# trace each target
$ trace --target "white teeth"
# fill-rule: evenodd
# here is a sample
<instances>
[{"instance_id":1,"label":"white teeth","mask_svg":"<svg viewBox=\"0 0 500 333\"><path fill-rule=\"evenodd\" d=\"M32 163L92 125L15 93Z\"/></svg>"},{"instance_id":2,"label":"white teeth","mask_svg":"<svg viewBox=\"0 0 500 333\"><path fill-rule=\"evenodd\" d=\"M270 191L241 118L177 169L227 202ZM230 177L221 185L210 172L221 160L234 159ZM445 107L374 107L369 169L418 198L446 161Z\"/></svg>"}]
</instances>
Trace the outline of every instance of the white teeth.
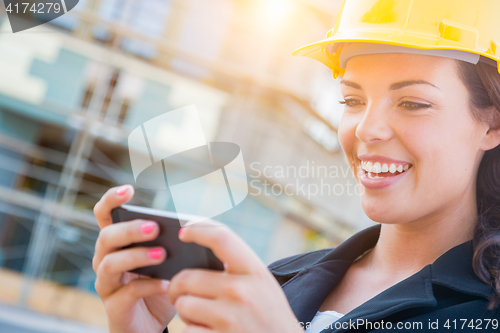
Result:
<instances>
[{"instance_id":1,"label":"white teeth","mask_svg":"<svg viewBox=\"0 0 500 333\"><path fill-rule=\"evenodd\" d=\"M368 162L366 166L366 169L365 170L369 171L367 172L372 172L372 162Z\"/></svg>"},{"instance_id":2,"label":"white teeth","mask_svg":"<svg viewBox=\"0 0 500 333\"><path fill-rule=\"evenodd\" d=\"M362 169L370 173L376 174L390 172L394 174L397 170L400 174L401 173L408 170L410 167L409 163L404 166L402 165L395 166L397 165L393 163L389 165L386 163L381 164L380 162L375 162L375 163L368 161L361 161L361 165ZM375 179L372 174L371 178Z\"/></svg>"},{"instance_id":3,"label":"white teeth","mask_svg":"<svg viewBox=\"0 0 500 333\"><path fill-rule=\"evenodd\" d=\"M372 176L374 175L370 172L367 174L368 178L373 179L381 179L386 177Z\"/></svg>"}]
</instances>

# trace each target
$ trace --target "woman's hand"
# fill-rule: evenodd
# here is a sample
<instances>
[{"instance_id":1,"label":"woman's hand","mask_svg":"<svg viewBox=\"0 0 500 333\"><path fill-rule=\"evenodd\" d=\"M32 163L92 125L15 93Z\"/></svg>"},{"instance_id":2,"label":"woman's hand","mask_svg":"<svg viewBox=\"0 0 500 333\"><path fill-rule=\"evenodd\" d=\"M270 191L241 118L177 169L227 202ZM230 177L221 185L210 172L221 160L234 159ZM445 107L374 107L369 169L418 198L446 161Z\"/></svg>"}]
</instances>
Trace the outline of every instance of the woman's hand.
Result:
<instances>
[{"instance_id":1,"label":"woman's hand","mask_svg":"<svg viewBox=\"0 0 500 333\"><path fill-rule=\"evenodd\" d=\"M226 268L224 272L220 272L198 269L184 269L172 278L168 290L168 294L180 317L188 326L182 333L194 333L225 332L229 333L262 332L270 333L297 332L304 332L292 311L284 293L275 278L248 245L229 228L219 222L212 221L185 225L179 234L180 240L186 242L193 242L211 249L218 258L224 263Z\"/></svg>"},{"instance_id":2,"label":"woman's hand","mask_svg":"<svg viewBox=\"0 0 500 333\"><path fill-rule=\"evenodd\" d=\"M159 235L159 227L156 222L139 220L112 224L111 210L129 201L133 196L133 186L127 185L121 187L109 189L95 206L93 211L101 229L96 244L95 254L93 258L93 268L97 275L95 286L97 292L103 301L107 315L110 332L162 332L175 314L175 309L170 302L166 292L169 282L167 281L143 277L127 272L136 268L159 264L166 259L165 249L139 247L121 250L123 247L134 243L153 240Z\"/></svg>"}]
</instances>

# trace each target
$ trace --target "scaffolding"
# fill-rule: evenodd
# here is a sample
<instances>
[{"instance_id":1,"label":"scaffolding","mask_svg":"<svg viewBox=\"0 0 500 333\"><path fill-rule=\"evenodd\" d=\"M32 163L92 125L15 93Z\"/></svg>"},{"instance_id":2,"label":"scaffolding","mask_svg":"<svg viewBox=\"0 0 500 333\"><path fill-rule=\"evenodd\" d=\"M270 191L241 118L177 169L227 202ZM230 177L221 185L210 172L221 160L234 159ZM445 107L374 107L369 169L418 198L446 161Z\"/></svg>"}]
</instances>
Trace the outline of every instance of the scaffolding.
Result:
<instances>
[{"instance_id":1,"label":"scaffolding","mask_svg":"<svg viewBox=\"0 0 500 333\"><path fill-rule=\"evenodd\" d=\"M260 13L268 1L230 0L205 1L199 0L87 0L81 0L78 6L64 17L40 28L44 32L57 39L58 50L68 50L86 60L77 102L70 106L47 100L29 103L0 90L0 110L3 114L4 130L0 127L0 265L22 273L22 282L15 304L33 308L33 287L41 278L92 292L95 276L90 265L99 229L91 211L93 205L108 188L117 184L133 183L133 178L126 160L128 154L123 142L130 130L130 118L137 114L138 90L157 89L156 95L161 97L164 80L192 87L193 91L213 96L217 127L213 140L239 143L249 161L263 161L268 165L301 163L307 160L319 160L325 164L343 165L336 136L336 126L328 112L335 113L337 108L326 112L315 107L314 79L328 75L326 70L303 59L299 61L288 55L294 48L314 39L332 26L340 1L289 0L295 10L288 22L267 27ZM267 253L279 236L271 236L285 222L297 226L297 233L308 235L293 251L308 249L303 242L321 247L338 244L362 226L363 214L355 199L343 197L331 205L327 199L307 200L298 196L271 195L257 196L237 213L241 218L227 223L245 238L266 262L278 258ZM166 209L167 198L152 191L137 189L134 204ZM219 45L210 55L208 44L191 44L187 41L203 42L202 27L209 27L215 17L224 23L212 34L221 37L207 42ZM20 134L27 123L34 123L39 132L36 139L28 140ZM5 130L9 121L13 124L22 122L17 134ZM260 183L279 184L279 179L260 177ZM322 128L313 135L308 131L312 124ZM151 17L151 22L137 21L140 16ZM343 212L347 207L354 213L348 218ZM198 22L201 16L208 17L209 22ZM249 219L263 218L261 225ZM140 88L153 80L156 85ZM7 24L4 14L0 23Z\"/></svg>"}]
</instances>

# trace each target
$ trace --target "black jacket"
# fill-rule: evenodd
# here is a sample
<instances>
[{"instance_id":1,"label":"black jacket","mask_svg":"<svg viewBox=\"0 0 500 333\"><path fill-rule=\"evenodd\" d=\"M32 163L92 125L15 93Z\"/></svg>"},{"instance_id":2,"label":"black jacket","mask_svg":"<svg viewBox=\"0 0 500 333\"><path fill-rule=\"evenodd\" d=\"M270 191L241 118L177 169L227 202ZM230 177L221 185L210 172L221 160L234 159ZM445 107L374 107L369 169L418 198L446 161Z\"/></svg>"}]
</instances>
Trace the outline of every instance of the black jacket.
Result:
<instances>
[{"instance_id":1,"label":"black jacket","mask_svg":"<svg viewBox=\"0 0 500 333\"><path fill-rule=\"evenodd\" d=\"M492 288L477 278L472 267L472 241L468 241L449 250L434 262L408 278L389 288L351 311L332 325L333 329L327 328L320 333L342 332L346 331L367 332L375 330L379 332L487 332L500 332L500 307L493 311L487 310L488 299L493 292ZM313 318L327 296L340 280L355 259L376 244L380 231L380 225L375 225L359 232L344 242L336 248L319 250L282 259L270 264L269 268L280 284L296 317L305 327ZM392 323L392 327L388 329L388 322ZM399 330L397 324L410 326L401 326Z\"/></svg>"},{"instance_id":2,"label":"black jacket","mask_svg":"<svg viewBox=\"0 0 500 333\"><path fill-rule=\"evenodd\" d=\"M341 332L352 330L358 332L366 332L374 330L378 332L447 332L451 331L476 332L500 332L500 307L492 311L487 309L488 300L493 292L493 288L479 280L473 271L472 262L473 251L471 240L450 249L434 262L413 275L391 287L354 309L320 333ZM380 233L380 225L375 225L359 232L344 242L336 248L319 250L282 259L270 264L269 268L282 287L293 311L299 321L305 325L311 321L327 296L340 280L355 259L376 244ZM390 328L388 322L392 324Z\"/></svg>"}]
</instances>

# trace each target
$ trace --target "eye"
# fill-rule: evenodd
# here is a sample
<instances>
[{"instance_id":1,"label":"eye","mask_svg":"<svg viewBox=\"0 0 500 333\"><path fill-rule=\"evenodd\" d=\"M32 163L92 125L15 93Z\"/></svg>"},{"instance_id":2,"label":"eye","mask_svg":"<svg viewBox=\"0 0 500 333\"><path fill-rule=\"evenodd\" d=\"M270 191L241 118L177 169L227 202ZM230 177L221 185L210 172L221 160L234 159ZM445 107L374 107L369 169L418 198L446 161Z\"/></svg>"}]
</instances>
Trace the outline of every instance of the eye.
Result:
<instances>
[{"instance_id":1,"label":"eye","mask_svg":"<svg viewBox=\"0 0 500 333\"><path fill-rule=\"evenodd\" d=\"M349 98L351 99L347 99L340 101L339 102L339 103L347 106L348 107L354 107L359 105L363 105L364 103L363 101L355 99Z\"/></svg>"},{"instance_id":2,"label":"eye","mask_svg":"<svg viewBox=\"0 0 500 333\"><path fill-rule=\"evenodd\" d=\"M406 101L401 103L398 105L405 108L408 110L412 111L421 109L425 109L430 107L433 105L428 104L424 104Z\"/></svg>"}]
</instances>

